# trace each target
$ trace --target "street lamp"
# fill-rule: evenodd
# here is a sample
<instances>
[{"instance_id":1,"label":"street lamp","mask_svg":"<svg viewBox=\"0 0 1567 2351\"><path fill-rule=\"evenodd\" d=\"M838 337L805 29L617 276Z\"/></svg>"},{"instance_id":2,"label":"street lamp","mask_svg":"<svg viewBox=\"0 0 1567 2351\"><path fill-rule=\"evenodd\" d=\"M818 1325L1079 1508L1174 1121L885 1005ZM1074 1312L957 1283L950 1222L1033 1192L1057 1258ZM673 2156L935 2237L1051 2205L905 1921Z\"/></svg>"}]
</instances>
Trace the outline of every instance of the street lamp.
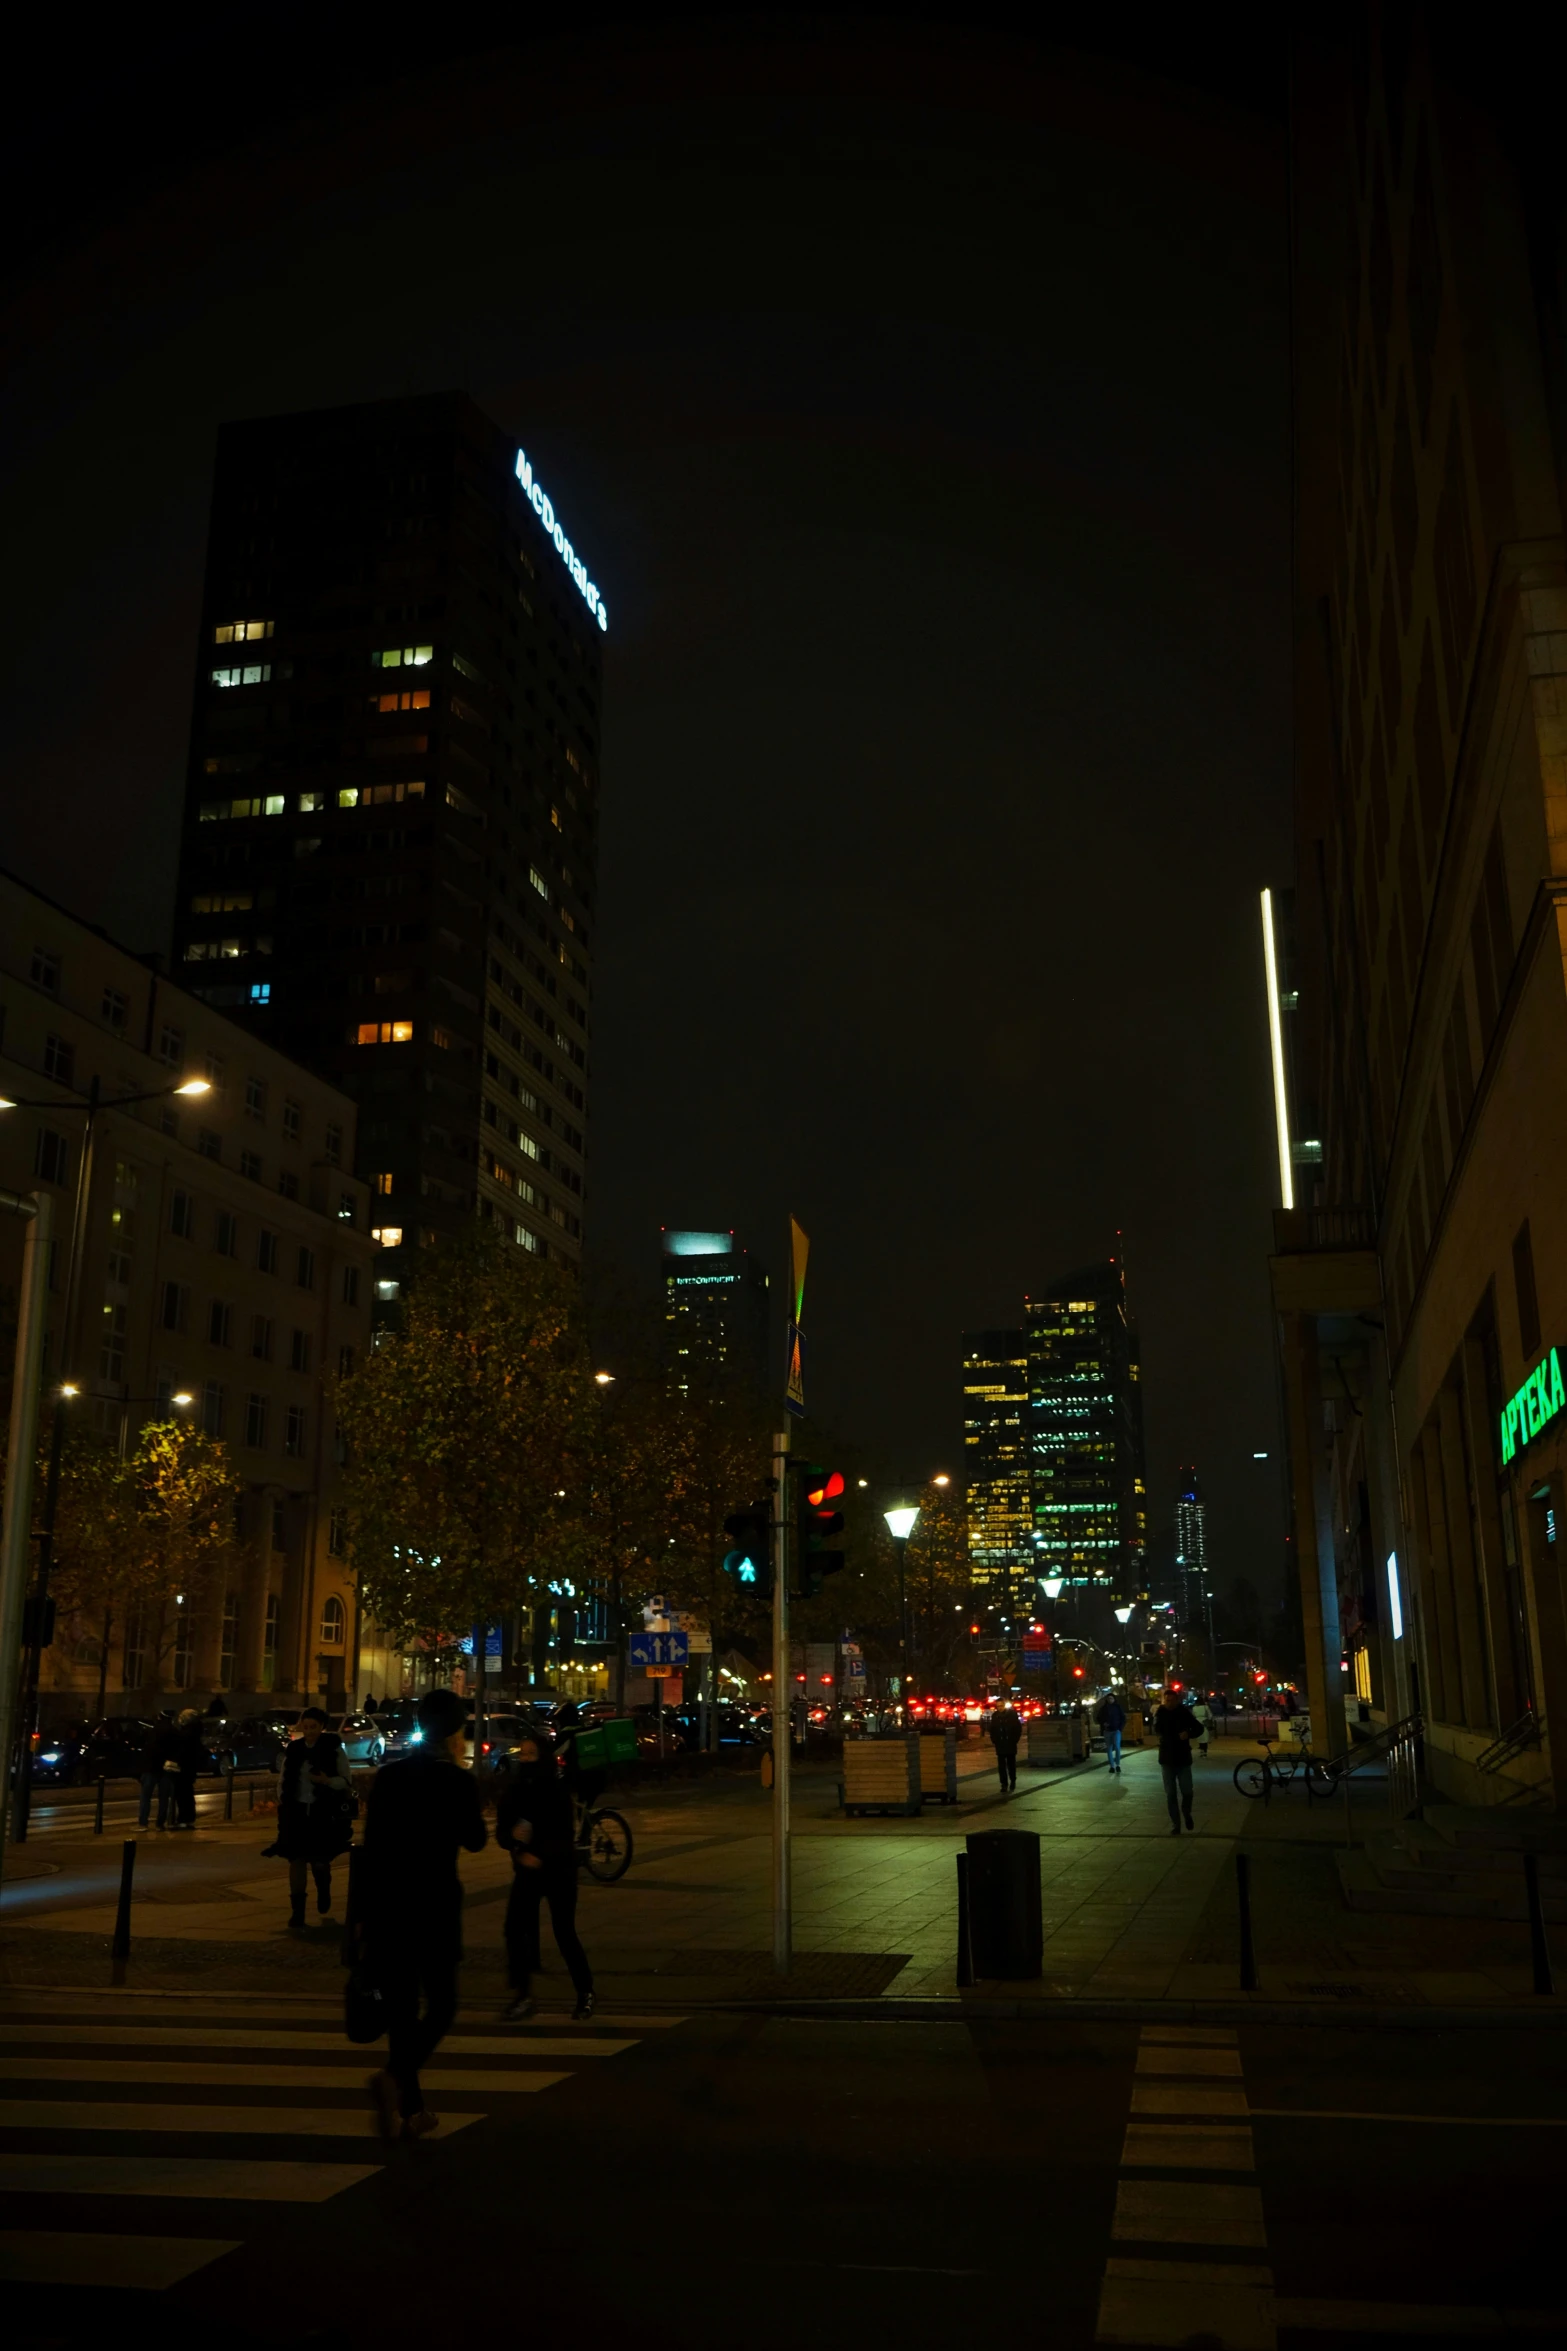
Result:
<instances>
[{"instance_id":1,"label":"street lamp","mask_svg":"<svg viewBox=\"0 0 1567 2351\"><path fill-rule=\"evenodd\" d=\"M900 1652L902 1671L904 1718L907 1722L909 1667L909 1635L906 1578L906 1548L919 1516L918 1505L895 1505L884 1509L883 1516L894 1542L897 1561L900 1604Z\"/></svg>"}]
</instances>

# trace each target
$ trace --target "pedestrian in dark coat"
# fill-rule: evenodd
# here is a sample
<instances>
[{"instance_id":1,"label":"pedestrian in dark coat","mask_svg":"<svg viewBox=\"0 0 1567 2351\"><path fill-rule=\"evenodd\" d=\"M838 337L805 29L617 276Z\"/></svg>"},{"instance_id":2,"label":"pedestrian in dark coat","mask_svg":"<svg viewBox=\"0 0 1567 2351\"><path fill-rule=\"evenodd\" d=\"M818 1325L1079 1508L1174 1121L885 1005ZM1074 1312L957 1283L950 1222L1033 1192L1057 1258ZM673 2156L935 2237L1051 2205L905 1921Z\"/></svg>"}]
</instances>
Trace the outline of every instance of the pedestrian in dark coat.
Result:
<instances>
[{"instance_id":1,"label":"pedestrian in dark coat","mask_svg":"<svg viewBox=\"0 0 1567 2351\"><path fill-rule=\"evenodd\" d=\"M576 1995L575 2019L592 2015L595 2003L592 1971L576 1929L577 1857L571 1793L552 1755L534 1738L525 1736L518 1748L518 1758L497 1799L496 1840L511 1853L514 1874L504 1927L513 1999L504 2014L512 2021L532 2015L531 1976L540 1964L540 1912L547 1900L558 1949L568 1968Z\"/></svg>"},{"instance_id":2,"label":"pedestrian in dark coat","mask_svg":"<svg viewBox=\"0 0 1567 2351\"><path fill-rule=\"evenodd\" d=\"M1016 1760L1021 1737L1021 1720L1014 1706L1008 1701L991 1710L988 1727L989 1735L995 1749L1001 1789L1004 1795L1015 1790L1017 1777Z\"/></svg>"},{"instance_id":3,"label":"pedestrian in dark coat","mask_svg":"<svg viewBox=\"0 0 1567 2351\"><path fill-rule=\"evenodd\" d=\"M332 1908L331 1863L351 1846L351 1787L338 1738L327 1729L328 1718L321 1708L308 1708L300 1716L299 1735L286 1749L279 1781L277 1841L264 1852L288 1860L291 1904L290 1929L301 1929L305 1923L306 1869L315 1881L318 1913L324 1917Z\"/></svg>"},{"instance_id":4,"label":"pedestrian in dark coat","mask_svg":"<svg viewBox=\"0 0 1567 2351\"><path fill-rule=\"evenodd\" d=\"M149 1826L153 1802L157 1802L157 1828L162 1831L177 1814L178 1758L174 1745L175 1725L171 1717L164 1716L154 1725L147 1738L140 1765L140 1795L138 1825L144 1829Z\"/></svg>"},{"instance_id":5,"label":"pedestrian in dark coat","mask_svg":"<svg viewBox=\"0 0 1567 2351\"><path fill-rule=\"evenodd\" d=\"M196 1781L201 1764L207 1757L200 1726L200 1718L195 1708L185 1708L177 1715L167 1752L176 1766L174 1777L176 1817L171 1825L176 1829L194 1829Z\"/></svg>"},{"instance_id":6,"label":"pedestrian in dark coat","mask_svg":"<svg viewBox=\"0 0 1567 2351\"><path fill-rule=\"evenodd\" d=\"M363 1954L387 2008L389 2062L368 2084L385 2139L418 2138L436 2127L437 2118L425 2107L419 2074L455 2017L461 1944L462 1887L457 1868L458 1852L483 1850L487 1835L478 1783L464 1766L466 1707L450 1690L434 1690L416 1708L422 1741L407 1757L379 1767L368 1807L358 1887Z\"/></svg>"},{"instance_id":7,"label":"pedestrian in dark coat","mask_svg":"<svg viewBox=\"0 0 1567 2351\"><path fill-rule=\"evenodd\" d=\"M1096 1711L1096 1723L1104 1735L1108 1769L1111 1775L1120 1777L1123 1735L1127 1719L1125 1710L1114 1693L1110 1693L1101 1702Z\"/></svg>"}]
</instances>

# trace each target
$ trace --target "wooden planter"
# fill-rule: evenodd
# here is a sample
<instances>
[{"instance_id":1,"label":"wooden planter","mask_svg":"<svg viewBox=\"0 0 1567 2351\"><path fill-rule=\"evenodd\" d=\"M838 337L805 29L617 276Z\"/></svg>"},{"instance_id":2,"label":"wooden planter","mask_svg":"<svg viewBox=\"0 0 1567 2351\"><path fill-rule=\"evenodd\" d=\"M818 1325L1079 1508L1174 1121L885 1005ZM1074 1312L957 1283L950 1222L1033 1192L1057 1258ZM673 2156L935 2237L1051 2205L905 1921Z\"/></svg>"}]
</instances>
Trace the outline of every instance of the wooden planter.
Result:
<instances>
[{"instance_id":1,"label":"wooden planter","mask_svg":"<svg viewBox=\"0 0 1567 2351\"><path fill-rule=\"evenodd\" d=\"M956 1733L952 1727L935 1731L923 1731L913 1736L918 1749L918 1785L921 1800L954 1803L957 1799Z\"/></svg>"},{"instance_id":2,"label":"wooden planter","mask_svg":"<svg viewBox=\"0 0 1567 2351\"><path fill-rule=\"evenodd\" d=\"M874 1738L845 1739L843 1753L843 1809L847 1815L858 1816L872 1813L912 1815L920 1810L919 1762L916 1739L906 1736L886 1736Z\"/></svg>"}]
</instances>

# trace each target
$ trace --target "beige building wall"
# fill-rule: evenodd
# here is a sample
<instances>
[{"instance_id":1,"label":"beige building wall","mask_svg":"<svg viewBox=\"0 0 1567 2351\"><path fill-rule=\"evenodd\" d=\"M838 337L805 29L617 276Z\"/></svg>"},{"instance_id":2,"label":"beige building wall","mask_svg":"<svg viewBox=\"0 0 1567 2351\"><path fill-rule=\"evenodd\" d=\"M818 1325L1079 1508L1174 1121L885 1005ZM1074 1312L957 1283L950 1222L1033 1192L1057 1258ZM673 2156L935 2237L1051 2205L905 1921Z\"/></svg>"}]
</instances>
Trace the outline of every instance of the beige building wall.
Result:
<instances>
[{"instance_id":1,"label":"beige building wall","mask_svg":"<svg viewBox=\"0 0 1567 2351\"><path fill-rule=\"evenodd\" d=\"M173 1415L172 1394L189 1392L191 1416L223 1439L245 1489L229 1576L178 1624L109 1627L107 1683L111 1707L154 1689L353 1697L355 1602L343 1540L329 1385L369 1345L376 1272L367 1187L353 1176L355 1104L12 877L0 873L0 1092L17 1106L0 1112L0 1187L53 1191L57 1233L46 1363L51 1391L67 1374L82 1390L72 1407L109 1439L133 1444L142 1424ZM62 1620L43 1669L44 1704L55 1714L82 1711L77 1695L97 1694L102 1626ZM87 1124L85 1096L98 1087L73 1330L65 1328L72 1227ZM14 1292L21 1255L20 1220L0 1217L0 1280ZM171 1090L190 1077L210 1080L207 1097L181 1100Z\"/></svg>"}]
</instances>

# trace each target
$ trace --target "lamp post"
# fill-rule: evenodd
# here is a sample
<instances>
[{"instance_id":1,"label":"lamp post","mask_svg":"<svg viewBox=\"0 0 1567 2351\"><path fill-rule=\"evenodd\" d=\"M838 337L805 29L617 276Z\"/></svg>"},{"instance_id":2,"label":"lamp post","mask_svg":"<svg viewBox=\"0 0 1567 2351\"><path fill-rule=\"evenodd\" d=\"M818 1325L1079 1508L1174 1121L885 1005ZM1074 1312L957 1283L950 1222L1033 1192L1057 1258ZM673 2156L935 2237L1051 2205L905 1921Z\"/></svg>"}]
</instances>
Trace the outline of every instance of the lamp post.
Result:
<instances>
[{"instance_id":1,"label":"lamp post","mask_svg":"<svg viewBox=\"0 0 1567 2351\"><path fill-rule=\"evenodd\" d=\"M109 1649L112 1627L113 1608L111 1603L105 1607L101 1645L95 1720L102 1721L106 1704ZM131 1405L163 1401L159 1396L132 1397L127 1393L121 1400L118 1453L123 1462L128 1451L129 1417ZM173 1407L183 1410L192 1406L195 1400L192 1392L181 1390L171 1395L168 1400Z\"/></svg>"},{"instance_id":2,"label":"lamp post","mask_svg":"<svg viewBox=\"0 0 1567 2351\"><path fill-rule=\"evenodd\" d=\"M897 1562L900 1610L900 1654L902 1669L902 1699L904 1718L907 1722L910 1652L906 1573L906 1546L919 1517L919 1507L915 1505L897 1505L884 1509L883 1516L894 1542Z\"/></svg>"},{"instance_id":3,"label":"lamp post","mask_svg":"<svg viewBox=\"0 0 1567 2351\"><path fill-rule=\"evenodd\" d=\"M26 1840L30 1809L32 1748L45 1621L52 1569L60 1469L68 1403L81 1392L74 1377L80 1280L90 1200L96 1126L99 1114L173 1096L204 1097L211 1089L208 1079L192 1079L105 1099L95 1074L85 1094L70 1086L61 1090L72 1098L63 1102L58 1095L40 1098L0 1098L0 1114L16 1109L80 1112L84 1119L72 1218L61 1351L61 1378L54 1395L49 1462L39 1536L38 1565L22 1668L17 1740L14 1754L16 1796L12 1835L17 1844Z\"/></svg>"}]
</instances>

